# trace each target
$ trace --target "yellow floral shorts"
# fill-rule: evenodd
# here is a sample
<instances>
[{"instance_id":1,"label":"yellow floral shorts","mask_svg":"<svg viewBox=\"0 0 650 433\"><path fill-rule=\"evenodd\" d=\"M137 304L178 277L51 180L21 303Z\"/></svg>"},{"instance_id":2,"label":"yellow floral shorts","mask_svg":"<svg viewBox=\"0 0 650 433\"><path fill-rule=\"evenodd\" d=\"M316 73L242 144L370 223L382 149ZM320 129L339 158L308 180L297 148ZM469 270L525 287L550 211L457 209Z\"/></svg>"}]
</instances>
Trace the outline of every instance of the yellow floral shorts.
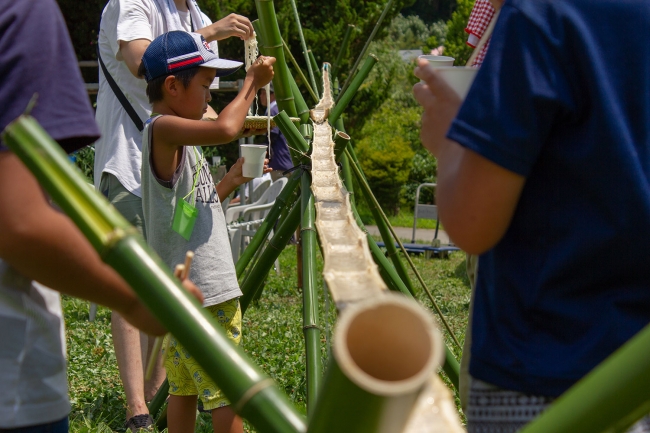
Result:
<instances>
[{"instance_id":1,"label":"yellow floral shorts","mask_svg":"<svg viewBox=\"0 0 650 433\"><path fill-rule=\"evenodd\" d=\"M164 364L170 388L169 395L183 396L198 395L202 401L205 411L229 405L230 403L213 381L208 376L204 370L179 342L172 336L168 334L165 338L163 345ZM230 339L239 345L241 340L241 333L242 315L238 297L220 304L214 305L206 308L212 317L218 321L224 329Z\"/></svg>"}]
</instances>

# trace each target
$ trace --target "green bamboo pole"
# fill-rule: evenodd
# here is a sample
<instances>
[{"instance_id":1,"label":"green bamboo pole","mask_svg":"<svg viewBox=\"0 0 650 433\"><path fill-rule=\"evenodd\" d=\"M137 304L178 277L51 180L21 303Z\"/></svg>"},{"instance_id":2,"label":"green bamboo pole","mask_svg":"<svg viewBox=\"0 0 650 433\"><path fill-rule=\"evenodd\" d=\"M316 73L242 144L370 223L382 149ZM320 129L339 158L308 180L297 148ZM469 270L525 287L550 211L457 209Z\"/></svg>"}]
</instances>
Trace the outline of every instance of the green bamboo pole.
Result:
<instances>
[{"instance_id":1,"label":"green bamboo pole","mask_svg":"<svg viewBox=\"0 0 650 433\"><path fill-rule=\"evenodd\" d=\"M293 204L289 199L297 187L300 182L300 173L296 170L291 176L286 184L276 199L274 204L251 240L249 244L238 260L236 266L237 277L240 278L255 253L260 247L268 236L278 219L283 208Z\"/></svg>"},{"instance_id":2,"label":"green bamboo pole","mask_svg":"<svg viewBox=\"0 0 650 433\"><path fill-rule=\"evenodd\" d=\"M368 75L378 60L378 59L375 55L371 54L366 59L361 69L350 85L339 97L335 106L330 112L328 120L329 120L330 124L334 125L342 113L348 105L365 79L366 79Z\"/></svg>"},{"instance_id":3,"label":"green bamboo pole","mask_svg":"<svg viewBox=\"0 0 650 433\"><path fill-rule=\"evenodd\" d=\"M290 119L284 111L282 111L274 117L276 124L287 140L290 150L294 150L297 158L293 161L296 166L301 162L305 162L310 158L306 155L309 150L309 146L298 128L292 123Z\"/></svg>"},{"instance_id":4,"label":"green bamboo pole","mask_svg":"<svg viewBox=\"0 0 650 433\"><path fill-rule=\"evenodd\" d=\"M458 348L462 350L462 346L457 340L441 310L437 304L409 256L377 201L372 192L365 178L356 164L352 163L351 166L361 188L375 217L378 227L382 235L386 248L390 251L391 244L394 250L393 238L399 245L406 258L428 296L434 308L438 314L445 327ZM400 276L404 275L405 281L408 281L407 285L412 293L414 289L410 286L410 281L403 264L397 255L395 250L393 262ZM385 227L389 229L392 237L384 231ZM346 149L345 154L350 157L349 149Z\"/></svg>"},{"instance_id":5,"label":"green bamboo pole","mask_svg":"<svg viewBox=\"0 0 650 433\"><path fill-rule=\"evenodd\" d=\"M285 41L283 39L283 46L285 54L288 57L302 81L306 86L308 91L312 97L315 104L317 104L319 100L318 95L317 95L302 71L295 58L290 51Z\"/></svg>"},{"instance_id":6,"label":"green bamboo pole","mask_svg":"<svg viewBox=\"0 0 650 433\"><path fill-rule=\"evenodd\" d=\"M301 45L306 62L308 72L311 84L318 95L318 88L313 69L312 69L307 52L307 48L302 29L302 27L296 5L295 0L290 1L295 21ZM317 98L319 101L320 97Z\"/></svg>"},{"instance_id":7,"label":"green bamboo pole","mask_svg":"<svg viewBox=\"0 0 650 433\"><path fill-rule=\"evenodd\" d=\"M148 405L149 412L156 420L156 416L162 407L165 403L168 396L169 384L167 380L165 379L162 385L161 385L153 399L152 399Z\"/></svg>"},{"instance_id":8,"label":"green bamboo pole","mask_svg":"<svg viewBox=\"0 0 650 433\"><path fill-rule=\"evenodd\" d=\"M522 433L537 433L560 432L583 433L624 432L636 421L650 412L650 369L647 364L650 357L650 326L647 326L555 401L542 415L524 428Z\"/></svg>"},{"instance_id":9,"label":"green bamboo pole","mask_svg":"<svg viewBox=\"0 0 650 433\"><path fill-rule=\"evenodd\" d=\"M360 63L368 49L370 44L374 38L382 23L386 15L392 6L394 0L388 0L388 1L369 37L356 60L351 70L350 71L341 91L341 95L345 92Z\"/></svg>"},{"instance_id":10,"label":"green bamboo pole","mask_svg":"<svg viewBox=\"0 0 650 433\"><path fill-rule=\"evenodd\" d=\"M303 328L305 340L306 360L307 406L308 415L312 415L316 399L322 376L321 352L320 347L320 331L318 319L319 300L318 285L316 281L316 257L317 239L315 223L316 215L313 195L311 191L311 173L305 172L302 176L301 190L302 194L301 203L301 229L303 286Z\"/></svg>"},{"instance_id":11,"label":"green bamboo pole","mask_svg":"<svg viewBox=\"0 0 650 433\"><path fill-rule=\"evenodd\" d=\"M318 64L311 49L307 50L307 51L310 63L311 63L312 67L313 68L318 79L318 83L317 84L321 82L322 80L322 75L318 66ZM323 86L321 85L318 87L320 88Z\"/></svg>"},{"instance_id":12,"label":"green bamboo pole","mask_svg":"<svg viewBox=\"0 0 650 433\"><path fill-rule=\"evenodd\" d=\"M57 203L80 228L107 264L115 269L133 289L144 304L148 306L154 315L188 350L205 369L232 402L234 411L247 419L261 431L288 432L301 432L306 430L305 422L271 380L249 361L242 349L232 343L217 322L212 319L193 297L187 293L165 265L145 243L143 238L110 206L106 200L87 186L84 176L71 166L64 152L31 117L22 116L7 127L3 134L3 140L31 171Z\"/></svg>"},{"instance_id":13,"label":"green bamboo pole","mask_svg":"<svg viewBox=\"0 0 650 433\"><path fill-rule=\"evenodd\" d=\"M296 106L297 114L300 119L300 124L307 124L310 119L310 111L293 77L294 76L289 75L290 83Z\"/></svg>"},{"instance_id":14,"label":"green bamboo pole","mask_svg":"<svg viewBox=\"0 0 650 433\"><path fill-rule=\"evenodd\" d=\"M345 131L339 130L338 128L334 135L334 141L335 145L334 152L336 161L341 161L343 153L345 149L350 142L351 138ZM346 187L348 186L346 183Z\"/></svg>"},{"instance_id":15,"label":"green bamboo pole","mask_svg":"<svg viewBox=\"0 0 650 433\"><path fill-rule=\"evenodd\" d=\"M416 296L414 288L404 264L400 259L388 226L381 217L380 211L377 207L376 203L369 197L367 189L362 186L361 190L364 196L374 218L387 251L386 255L392 262L398 274L408 289L412 296Z\"/></svg>"},{"instance_id":16,"label":"green bamboo pole","mask_svg":"<svg viewBox=\"0 0 650 433\"><path fill-rule=\"evenodd\" d=\"M250 272L241 285L241 290L244 294L240 299L240 303L243 314L255 296L258 291L262 289L266 277L269 271L297 228L300 222L300 202L297 202L287 216L285 220L276 231L269 244L260 257L254 268Z\"/></svg>"},{"instance_id":17,"label":"green bamboo pole","mask_svg":"<svg viewBox=\"0 0 650 433\"><path fill-rule=\"evenodd\" d=\"M395 294L386 294L346 307L340 314L333 341L331 358L313 414L309 419L309 433L351 432L358 433L399 432L403 430L423 386L435 371L442 357L441 351L442 345L440 334L435 332L431 317L414 301ZM395 332L394 327L399 328L403 332ZM407 334L411 338L402 338Z\"/></svg>"},{"instance_id":18,"label":"green bamboo pole","mask_svg":"<svg viewBox=\"0 0 650 433\"><path fill-rule=\"evenodd\" d=\"M397 274L394 269L381 250L372 236L368 231L362 221L359 215L355 204L351 203L351 209L358 226L365 234L373 259L378 266L380 274L390 290L399 291L404 295L411 298L413 297Z\"/></svg>"},{"instance_id":19,"label":"green bamboo pole","mask_svg":"<svg viewBox=\"0 0 650 433\"><path fill-rule=\"evenodd\" d=\"M307 124L301 124L300 127L300 132L303 138L308 145L310 144L313 138L313 127L314 126L309 123L305 123Z\"/></svg>"},{"instance_id":20,"label":"green bamboo pole","mask_svg":"<svg viewBox=\"0 0 650 433\"><path fill-rule=\"evenodd\" d=\"M339 52L335 61L332 68L332 76L334 80L337 77L338 71L343 57L347 51L349 47L350 39L352 32L356 27L352 24L348 24Z\"/></svg>"},{"instance_id":21,"label":"green bamboo pole","mask_svg":"<svg viewBox=\"0 0 650 433\"><path fill-rule=\"evenodd\" d=\"M361 190L372 213L387 251L387 257L390 258L398 274L408 289L412 296L416 297L414 288L404 264L400 259L389 229L381 214L381 210L364 178L361 177L361 171L352 169L358 178L358 182L361 187ZM348 169L352 168L349 162L349 152L344 152L340 161L346 160ZM358 168L355 164L354 168Z\"/></svg>"},{"instance_id":22,"label":"green bamboo pole","mask_svg":"<svg viewBox=\"0 0 650 433\"><path fill-rule=\"evenodd\" d=\"M274 76L273 81L277 104L280 111L284 110L292 117L297 117L297 112L293 95L291 89L290 81L288 77L289 73L288 67L286 63L282 42L275 11L273 0L255 0L256 9L258 14L261 33L261 39L263 42L261 50L276 58L276 62L274 65Z\"/></svg>"}]
</instances>

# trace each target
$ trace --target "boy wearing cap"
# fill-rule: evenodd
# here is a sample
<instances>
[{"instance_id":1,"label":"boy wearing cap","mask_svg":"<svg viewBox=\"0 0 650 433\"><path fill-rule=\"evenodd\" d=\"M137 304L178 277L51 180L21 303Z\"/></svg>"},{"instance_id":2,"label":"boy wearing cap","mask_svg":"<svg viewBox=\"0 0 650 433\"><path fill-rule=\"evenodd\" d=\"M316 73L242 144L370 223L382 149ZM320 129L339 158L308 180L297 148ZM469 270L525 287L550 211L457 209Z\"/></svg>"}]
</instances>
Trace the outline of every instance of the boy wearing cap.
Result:
<instances>
[{"instance_id":1,"label":"boy wearing cap","mask_svg":"<svg viewBox=\"0 0 650 433\"><path fill-rule=\"evenodd\" d=\"M145 51L140 72L147 80L147 92L154 114L145 124L142 144L142 195L147 241L170 267L183 262L186 252L191 249L195 254L190 277L204 295L204 305L225 329L229 337L238 344L241 338L241 314L238 297L242 295L237 282L221 201L237 187L250 179L243 177L241 170L243 159L239 159L216 189L200 146L231 142L240 134L247 112L258 90L272 79L275 59L271 57L260 57L247 73L242 90L215 121L200 121L211 99L209 88L215 76L225 76L238 70L242 63L218 58L200 34L174 31L163 34L154 40ZM204 409L212 411L214 432L243 432L242 422L230 408L226 398L186 350L171 336L165 343L165 366L170 387L168 425L170 433L194 431L197 395L202 399Z\"/></svg>"}]
</instances>

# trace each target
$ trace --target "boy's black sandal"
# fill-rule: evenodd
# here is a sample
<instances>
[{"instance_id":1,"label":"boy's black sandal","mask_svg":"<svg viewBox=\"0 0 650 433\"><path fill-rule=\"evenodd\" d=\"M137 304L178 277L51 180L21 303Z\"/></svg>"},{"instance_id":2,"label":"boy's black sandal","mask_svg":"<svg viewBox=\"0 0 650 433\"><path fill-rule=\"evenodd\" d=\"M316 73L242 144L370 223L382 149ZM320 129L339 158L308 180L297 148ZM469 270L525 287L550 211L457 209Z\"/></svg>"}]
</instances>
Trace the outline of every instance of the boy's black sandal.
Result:
<instances>
[{"instance_id":1,"label":"boy's black sandal","mask_svg":"<svg viewBox=\"0 0 650 433\"><path fill-rule=\"evenodd\" d=\"M126 430L132 433L137 433L142 430L152 430L153 420L150 414L139 414L141 415L136 415L130 418L126 421L125 426Z\"/></svg>"}]
</instances>

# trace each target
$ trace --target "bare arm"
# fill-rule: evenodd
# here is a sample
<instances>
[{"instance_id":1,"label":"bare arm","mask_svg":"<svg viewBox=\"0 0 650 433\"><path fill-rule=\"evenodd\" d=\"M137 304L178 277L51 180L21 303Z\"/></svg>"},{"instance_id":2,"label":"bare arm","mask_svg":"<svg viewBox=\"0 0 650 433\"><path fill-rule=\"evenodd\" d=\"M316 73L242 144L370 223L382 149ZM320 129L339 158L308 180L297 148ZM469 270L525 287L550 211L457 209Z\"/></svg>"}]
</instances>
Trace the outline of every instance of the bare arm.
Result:
<instances>
[{"instance_id":1,"label":"bare arm","mask_svg":"<svg viewBox=\"0 0 650 433\"><path fill-rule=\"evenodd\" d=\"M117 56L118 60L124 61L131 73L137 78L144 78L137 75L138 69L141 63L142 56L143 56L146 49L151 42L149 39L137 39L127 42L123 41L119 41L119 50Z\"/></svg>"},{"instance_id":2,"label":"bare arm","mask_svg":"<svg viewBox=\"0 0 650 433\"><path fill-rule=\"evenodd\" d=\"M241 90L235 98L219 115L216 120L207 122L184 118L177 116L164 116L156 121L154 139L156 150L162 146L173 149L186 145L200 146L229 143L240 135L249 108L255 97L257 91L271 80L273 76L273 64L276 58L270 57L263 57L264 63L256 63L248 71Z\"/></svg>"},{"instance_id":3,"label":"bare arm","mask_svg":"<svg viewBox=\"0 0 650 433\"><path fill-rule=\"evenodd\" d=\"M503 168L474 152L445 137L451 123L456 115L461 104L461 100L453 90L442 81L424 61L419 64L415 74L427 84L418 83L414 87L414 93L418 101L423 107L421 138L424 145L438 160L437 201L441 220L450 236L459 247L471 254L480 254L492 248L501 238L509 226L525 182L524 177Z\"/></svg>"},{"instance_id":4,"label":"bare arm","mask_svg":"<svg viewBox=\"0 0 650 433\"><path fill-rule=\"evenodd\" d=\"M120 276L101 261L97 253L70 220L52 207L33 176L14 154L9 152L0 152L0 247L0 257L23 275L62 293L90 300L118 311L132 324L148 333L158 335L164 333L164 329L144 306L138 300L135 294Z\"/></svg>"},{"instance_id":5,"label":"bare arm","mask_svg":"<svg viewBox=\"0 0 650 433\"><path fill-rule=\"evenodd\" d=\"M223 179L217 184L216 188L220 201L223 201L227 197L238 187L243 184L252 180L252 178L243 177L242 166L244 162L243 156L236 161ZM272 169L268 167L268 160L266 158L263 172L266 173L273 171ZM233 203L239 202L239 198L237 198L237 202L233 201Z\"/></svg>"},{"instance_id":6,"label":"bare arm","mask_svg":"<svg viewBox=\"0 0 650 433\"><path fill-rule=\"evenodd\" d=\"M201 29L196 30L195 32L201 34L209 42L222 40L231 37L238 37L243 40L249 39L253 34L253 27L249 19L243 16L232 13L226 17Z\"/></svg>"}]
</instances>

